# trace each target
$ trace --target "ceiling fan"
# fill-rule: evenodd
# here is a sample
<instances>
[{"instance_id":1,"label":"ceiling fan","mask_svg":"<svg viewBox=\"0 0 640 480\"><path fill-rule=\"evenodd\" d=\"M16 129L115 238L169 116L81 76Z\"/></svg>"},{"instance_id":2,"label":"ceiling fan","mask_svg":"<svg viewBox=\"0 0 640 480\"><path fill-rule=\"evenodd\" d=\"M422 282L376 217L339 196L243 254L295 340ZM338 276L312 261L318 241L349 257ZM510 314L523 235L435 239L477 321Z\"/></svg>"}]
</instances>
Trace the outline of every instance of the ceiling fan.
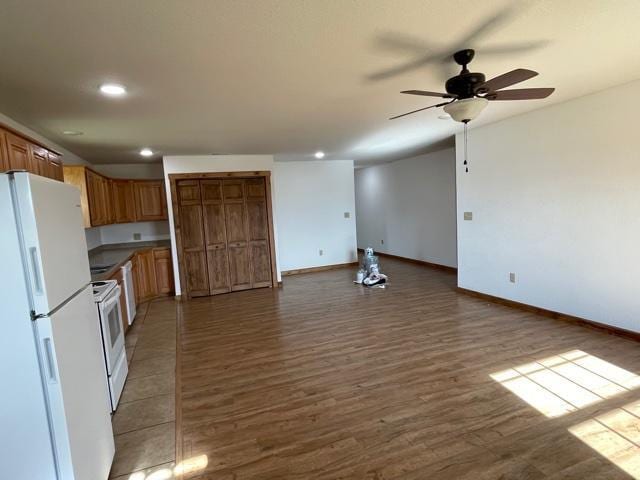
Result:
<instances>
[{"instance_id":1,"label":"ceiling fan","mask_svg":"<svg viewBox=\"0 0 640 480\"><path fill-rule=\"evenodd\" d=\"M445 85L446 93L442 93L419 90L409 90L400 92L406 94L444 98L450 100L389 118L394 119L432 108L442 107L456 121L467 123L477 117L490 101L543 99L552 94L555 88L530 88L502 90L505 88L537 76L537 72L525 69L516 69L493 78L487 81L483 73L470 72L467 67L474 57L475 53L474 49L466 49L456 52L453 56L455 62L462 67L461 73L448 79Z\"/></svg>"}]
</instances>

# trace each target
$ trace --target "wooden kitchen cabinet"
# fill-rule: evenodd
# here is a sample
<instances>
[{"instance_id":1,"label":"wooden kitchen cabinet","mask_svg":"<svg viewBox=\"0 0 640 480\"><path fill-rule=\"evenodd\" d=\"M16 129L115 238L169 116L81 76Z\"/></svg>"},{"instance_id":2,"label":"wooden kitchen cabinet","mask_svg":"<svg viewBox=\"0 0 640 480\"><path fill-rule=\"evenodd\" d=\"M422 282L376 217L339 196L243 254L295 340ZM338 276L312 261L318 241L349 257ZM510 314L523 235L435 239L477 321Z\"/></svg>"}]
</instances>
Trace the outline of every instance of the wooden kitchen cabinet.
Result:
<instances>
[{"instance_id":1,"label":"wooden kitchen cabinet","mask_svg":"<svg viewBox=\"0 0 640 480\"><path fill-rule=\"evenodd\" d=\"M137 275L136 279L138 284L137 289L139 302L144 302L156 296L156 285L155 264L153 250L149 249L135 253L137 268Z\"/></svg>"},{"instance_id":2,"label":"wooden kitchen cabinet","mask_svg":"<svg viewBox=\"0 0 640 480\"><path fill-rule=\"evenodd\" d=\"M48 149L34 140L27 137L8 127L0 125L0 172L11 170L24 170L34 174L58 180L62 180L62 164L60 160L60 155Z\"/></svg>"},{"instance_id":3,"label":"wooden kitchen cabinet","mask_svg":"<svg viewBox=\"0 0 640 480\"><path fill-rule=\"evenodd\" d=\"M174 289L174 283L172 265L171 253L169 248L154 248L153 251L156 285L156 293L159 295L167 295L173 293Z\"/></svg>"},{"instance_id":4,"label":"wooden kitchen cabinet","mask_svg":"<svg viewBox=\"0 0 640 480\"><path fill-rule=\"evenodd\" d=\"M85 228L120 223L126 223L140 221L150 221L167 220L167 204L163 180L147 180L113 179L100 174L89 168L82 166L64 166L62 175L65 182L77 186L81 193L81 204Z\"/></svg>"},{"instance_id":5,"label":"wooden kitchen cabinet","mask_svg":"<svg viewBox=\"0 0 640 480\"><path fill-rule=\"evenodd\" d=\"M146 221L167 220L167 204L164 183L162 180L147 180L143 181L133 181L135 198L136 221Z\"/></svg>"},{"instance_id":6,"label":"wooden kitchen cabinet","mask_svg":"<svg viewBox=\"0 0 640 480\"><path fill-rule=\"evenodd\" d=\"M135 201L133 181L127 180L114 179L112 184L113 194L114 223L127 223L136 221Z\"/></svg>"},{"instance_id":7,"label":"wooden kitchen cabinet","mask_svg":"<svg viewBox=\"0 0 640 480\"><path fill-rule=\"evenodd\" d=\"M31 164L29 152L29 143L24 139L9 132L5 132L8 163L11 170L25 170L30 171L32 166Z\"/></svg>"}]
</instances>

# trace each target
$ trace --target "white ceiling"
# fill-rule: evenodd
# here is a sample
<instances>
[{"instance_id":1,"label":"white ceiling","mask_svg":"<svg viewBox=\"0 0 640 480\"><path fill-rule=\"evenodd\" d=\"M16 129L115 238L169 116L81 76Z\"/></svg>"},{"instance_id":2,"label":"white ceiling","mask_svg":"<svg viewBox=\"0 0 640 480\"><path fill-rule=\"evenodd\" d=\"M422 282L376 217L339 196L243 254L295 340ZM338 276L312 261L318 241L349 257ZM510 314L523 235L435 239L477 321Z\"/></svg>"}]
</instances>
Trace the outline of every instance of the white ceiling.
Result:
<instances>
[{"instance_id":1,"label":"white ceiling","mask_svg":"<svg viewBox=\"0 0 640 480\"><path fill-rule=\"evenodd\" d=\"M295 159L325 149L328 158L355 159L360 163L388 160L434 147L460 129L460 124L438 119L439 109L388 122L387 117L425 106L438 100L398 94L403 89L443 90L443 80L456 72L453 63L434 61L424 67L374 82L370 75L427 54L446 55L463 46L478 50L471 70L484 72L488 78L520 66L541 72L521 87L557 87L556 93L546 100L519 102L493 102L474 124L478 125L640 78L639 38L640 0L545 0L541 1L393 0L5 0L0 5L0 110L93 163L126 163L147 161L136 154L140 147L148 146L162 154L267 153ZM126 84L130 93L124 99L110 99L97 94L97 86L109 80ZM483 50L523 44L534 47L520 53L483 54ZM488 25L477 38L462 45L459 41L486 21ZM406 48L385 48L389 37L408 44ZM81 130L83 137L63 137L62 130Z\"/></svg>"}]
</instances>

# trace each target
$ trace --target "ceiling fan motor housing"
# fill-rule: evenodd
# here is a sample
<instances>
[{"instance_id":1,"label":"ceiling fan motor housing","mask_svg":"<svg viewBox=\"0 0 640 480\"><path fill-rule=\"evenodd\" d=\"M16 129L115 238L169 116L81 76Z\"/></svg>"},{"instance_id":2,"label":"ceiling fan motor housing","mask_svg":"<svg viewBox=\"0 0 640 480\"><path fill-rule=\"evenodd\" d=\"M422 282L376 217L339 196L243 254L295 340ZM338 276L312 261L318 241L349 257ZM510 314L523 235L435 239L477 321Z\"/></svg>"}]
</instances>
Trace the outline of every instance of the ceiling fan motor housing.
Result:
<instances>
[{"instance_id":1,"label":"ceiling fan motor housing","mask_svg":"<svg viewBox=\"0 0 640 480\"><path fill-rule=\"evenodd\" d=\"M445 86L447 93L454 94L459 98L470 98L474 97L477 87L485 82L485 75L481 73L468 72L470 73L462 73L447 80Z\"/></svg>"}]
</instances>

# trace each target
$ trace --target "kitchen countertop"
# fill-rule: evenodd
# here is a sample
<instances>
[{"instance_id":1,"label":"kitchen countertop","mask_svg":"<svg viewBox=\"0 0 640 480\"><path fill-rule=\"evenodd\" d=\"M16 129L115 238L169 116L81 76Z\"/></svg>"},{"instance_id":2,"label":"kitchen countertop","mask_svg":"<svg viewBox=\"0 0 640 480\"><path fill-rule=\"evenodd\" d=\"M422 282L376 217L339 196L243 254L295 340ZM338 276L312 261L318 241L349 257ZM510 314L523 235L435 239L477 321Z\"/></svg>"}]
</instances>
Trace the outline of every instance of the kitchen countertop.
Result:
<instances>
[{"instance_id":1,"label":"kitchen countertop","mask_svg":"<svg viewBox=\"0 0 640 480\"><path fill-rule=\"evenodd\" d=\"M113 244L106 244L89 250L88 254L90 267L93 267L102 265L111 267L107 271L91 275L91 281L99 281L107 279L111 276L138 251L153 248L170 248L170 240L166 240L132 242Z\"/></svg>"}]
</instances>

